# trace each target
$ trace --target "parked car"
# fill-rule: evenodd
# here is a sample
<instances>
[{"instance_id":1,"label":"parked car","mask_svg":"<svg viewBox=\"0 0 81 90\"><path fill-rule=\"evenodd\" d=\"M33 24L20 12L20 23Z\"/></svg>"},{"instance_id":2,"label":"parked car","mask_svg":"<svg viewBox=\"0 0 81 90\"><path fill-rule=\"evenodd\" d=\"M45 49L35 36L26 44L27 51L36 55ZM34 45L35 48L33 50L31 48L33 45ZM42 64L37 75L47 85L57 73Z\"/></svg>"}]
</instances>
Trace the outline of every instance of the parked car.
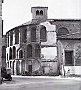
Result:
<instances>
[{"instance_id":1,"label":"parked car","mask_svg":"<svg viewBox=\"0 0 81 90\"><path fill-rule=\"evenodd\" d=\"M1 69L1 76L3 81L3 77L4 78L10 81L12 80L11 73L11 69L9 68L5 69L7 68L3 67Z\"/></svg>"}]
</instances>

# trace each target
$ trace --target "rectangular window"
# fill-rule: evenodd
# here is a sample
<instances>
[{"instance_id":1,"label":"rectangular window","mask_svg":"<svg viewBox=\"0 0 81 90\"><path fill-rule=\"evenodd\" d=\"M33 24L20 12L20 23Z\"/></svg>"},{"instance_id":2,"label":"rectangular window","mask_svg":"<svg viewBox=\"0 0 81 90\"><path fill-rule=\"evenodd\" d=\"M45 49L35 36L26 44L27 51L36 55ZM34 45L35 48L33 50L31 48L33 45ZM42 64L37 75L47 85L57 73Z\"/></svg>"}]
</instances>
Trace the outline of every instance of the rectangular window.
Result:
<instances>
[{"instance_id":1,"label":"rectangular window","mask_svg":"<svg viewBox=\"0 0 81 90\"><path fill-rule=\"evenodd\" d=\"M22 42L25 43L26 43L27 33L27 29L25 29L27 28L23 29L22 34Z\"/></svg>"},{"instance_id":2,"label":"rectangular window","mask_svg":"<svg viewBox=\"0 0 81 90\"><path fill-rule=\"evenodd\" d=\"M31 40L32 42L36 42L36 28L32 28L31 31Z\"/></svg>"},{"instance_id":3,"label":"rectangular window","mask_svg":"<svg viewBox=\"0 0 81 90\"><path fill-rule=\"evenodd\" d=\"M6 58L6 46L2 46L2 58Z\"/></svg>"},{"instance_id":4,"label":"rectangular window","mask_svg":"<svg viewBox=\"0 0 81 90\"><path fill-rule=\"evenodd\" d=\"M3 36L3 19L2 21L2 38Z\"/></svg>"},{"instance_id":5,"label":"rectangular window","mask_svg":"<svg viewBox=\"0 0 81 90\"><path fill-rule=\"evenodd\" d=\"M9 47L9 34L7 34L7 40L6 38L7 42L7 47Z\"/></svg>"},{"instance_id":6,"label":"rectangular window","mask_svg":"<svg viewBox=\"0 0 81 90\"><path fill-rule=\"evenodd\" d=\"M19 44L19 30L15 30L15 44Z\"/></svg>"},{"instance_id":7,"label":"rectangular window","mask_svg":"<svg viewBox=\"0 0 81 90\"><path fill-rule=\"evenodd\" d=\"M8 37L8 48L9 46L9 35Z\"/></svg>"},{"instance_id":8,"label":"rectangular window","mask_svg":"<svg viewBox=\"0 0 81 90\"><path fill-rule=\"evenodd\" d=\"M10 46L14 45L13 44L13 32L14 31L10 32Z\"/></svg>"}]
</instances>

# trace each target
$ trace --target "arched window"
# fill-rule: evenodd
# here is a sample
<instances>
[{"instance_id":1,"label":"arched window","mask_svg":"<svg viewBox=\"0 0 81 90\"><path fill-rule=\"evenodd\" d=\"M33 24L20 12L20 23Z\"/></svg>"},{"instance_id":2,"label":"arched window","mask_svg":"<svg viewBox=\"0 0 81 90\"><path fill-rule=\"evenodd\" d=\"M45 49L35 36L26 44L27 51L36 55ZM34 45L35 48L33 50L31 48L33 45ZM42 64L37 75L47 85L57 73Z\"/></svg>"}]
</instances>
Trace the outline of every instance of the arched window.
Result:
<instances>
[{"instance_id":1,"label":"arched window","mask_svg":"<svg viewBox=\"0 0 81 90\"><path fill-rule=\"evenodd\" d=\"M17 47L13 46L13 59L16 58L16 48Z\"/></svg>"},{"instance_id":2,"label":"arched window","mask_svg":"<svg viewBox=\"0 0 81 90\"><path fill-rule=\"evenodd\" d=\"M32 46L29 44L27 47L27 58L30 57L32 57Z\"/></svg>"},{"instance_id":3,"label":"arched window","mask_svg":"<svg viewBox=\"0 0 81 90\"><path fill-rule=\"evenodd\" d=\"M31 29L31 40L32 42L36 42L36 29L37 28L33 27Z\"/></svg>"},{"instance_id":4,"label":"arched window","mask_svg":"<svg viewBox=\"0 0 81 90\"><path fill-rule=\"evenodd\" d=\"M38 45L36 45L35 50L35 57L40 57L40 46Z\"/></svg>"},{"instance_id":5,"label":"arched window","mask_svg":"<svg viewBox=\"0 0 81 90\"><path fill-rule=\"evenodd\" d=\"M40 14L41 15L43 15L43 11L41 9Z\"/></svg>"},{"instance_id":6,"label":"arched window","mask_svg":"<svg viewBox=\"0 0 81 90\"><path fill-rule=\"evenodd\" d=\"M63 27L62 27L58 29L57 35L59 36L69 34L69 32L67 28Z\"/></svg>"},{"instance_id":7,"label":"arched window","mask_svg":"<svg viewBox=\"0 0 81 90\"><path fill-rule=\"evenodd\" d=\"M19 52L19 58L23 58L23 51L21 49Z\"/></svg>"},{"instance_id":8,"label":"arched window","mask_svg":"<svg viewBox=\"0 0 81 90\"><path fill-rule=\"evenodd\" d=\"M7 35L7 47L9 47L9 32Z\"/></svg>"},{"instance_id":9,"label":"arched window","mask_svg":"<svg viewBox=\"0 0 81 90\"><path fill-rule=\"evenodd\" d=\"M19 30L17 28L15 31L15 44L19 44Z\"/></svg>"},{"instance_id":10,"label":"arched window","mask_svg":"<svg viewBox=\"0 0 81 90\"><path fill-rule=\"evenodd\" d=\"M36 15L39 15L39 10L37 10L36 13Z\"/></svg>"},{"instance_id":11,"label":"arched window","mask_svg":"<svg viewBox=\"0 0 81 90\"><path fill-rule=\"evenodd\" d=\"M46 27L45 26L41 26L40 31L40 41L45 42L47 41L47 34Z\"/></svg>"},{"instance_id":12,"label":"arched window","mask_svg":"<svg viewBox=\"0 0 81 90\"><path fill-rule=\"evenodd\" d=\"M12 48L10 46L9 55L9 59L12 59Z\"/></svg>"}]
</instances>

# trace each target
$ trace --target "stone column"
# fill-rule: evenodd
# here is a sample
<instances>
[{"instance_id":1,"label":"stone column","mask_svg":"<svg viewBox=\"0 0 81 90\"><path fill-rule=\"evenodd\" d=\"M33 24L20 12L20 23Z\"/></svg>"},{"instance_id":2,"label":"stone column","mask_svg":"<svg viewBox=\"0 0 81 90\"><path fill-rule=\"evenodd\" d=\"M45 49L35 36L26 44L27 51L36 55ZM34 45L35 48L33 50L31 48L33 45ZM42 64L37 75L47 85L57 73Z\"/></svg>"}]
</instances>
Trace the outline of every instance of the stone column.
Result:
<instances>
[{"instance_id":1,"label":"stone column","mask_svg":"<svg viewBox=\"0 0 81 90\"><path fill-rule=\"evenodd\" d=\"M11 70L11 74L13 74L13 61L12 59Z\"/></svg>"},{"instance_id":2,"label":"stone column","mask_svg":"<svg viewBox=\"0 0 81 90\"><path fill-rule=\"evenodd\" d=\"M20 60L20 75L21 73L21 64L22 60Z\"/></svg>"},{"instance_id":3,"label":"stone column","mask_svg":"<svg viewBox=\"0 0 81 90\"><path fill-rule=\"evenodd\" d=\"M25 72L26 70L26 59L25 61Z\"/></svg>"},{"instance_id":4,"label":"stone column","mask_svg":"<svg viewBox=\"0 0 81 90\"><path fill-rule=\"evenodd\" d=\"M10 68L10 60L9 63L9 67L7 68Z\"/></svg>"},{"instance_id":5,"label":"stone column","mask_svg":"<svg viewBox=\"0 0 81 90\"><path fill-rule=\"evenodd\" d=\"M15 60L14 71L14 75L17 75L17 60Z\"/></svg>"}]
</instances>

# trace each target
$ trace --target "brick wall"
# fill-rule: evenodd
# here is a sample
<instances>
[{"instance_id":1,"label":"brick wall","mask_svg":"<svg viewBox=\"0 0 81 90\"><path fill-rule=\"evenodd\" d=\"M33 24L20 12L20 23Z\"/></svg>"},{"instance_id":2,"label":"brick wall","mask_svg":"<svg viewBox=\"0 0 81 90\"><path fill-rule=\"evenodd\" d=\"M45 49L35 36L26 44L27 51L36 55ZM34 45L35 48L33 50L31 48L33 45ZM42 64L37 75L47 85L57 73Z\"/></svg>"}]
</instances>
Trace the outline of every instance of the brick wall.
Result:
<instances>
[{"instance_id":1,"label":"brick wall","mask_svg":"<svg viewBox=\"0 0 81 90\"><path fill-rule=\"evenodd\" d=\"M80 20L66 21L68 20L64 21L66 20L62 21L59 21L53 24L56 24L56 32L58 33L59 28L63 27L67 28L67 29L69 32L69 34L64 36L61 35L59 39L59 36L57 36L57 54L58 52L57 56L58 54L58 59L61 65L65 65L66 67L65 53L65 51L73 51L72 60L73 58L73 66L81 66L81 25L80 27L81 21ZM72 68L71 72L73 70L72 74L76 74L75 73L73 69L72 67L71 70ZM62 68L61 66L60 68Z\"/></svg>"}]
</instances>

